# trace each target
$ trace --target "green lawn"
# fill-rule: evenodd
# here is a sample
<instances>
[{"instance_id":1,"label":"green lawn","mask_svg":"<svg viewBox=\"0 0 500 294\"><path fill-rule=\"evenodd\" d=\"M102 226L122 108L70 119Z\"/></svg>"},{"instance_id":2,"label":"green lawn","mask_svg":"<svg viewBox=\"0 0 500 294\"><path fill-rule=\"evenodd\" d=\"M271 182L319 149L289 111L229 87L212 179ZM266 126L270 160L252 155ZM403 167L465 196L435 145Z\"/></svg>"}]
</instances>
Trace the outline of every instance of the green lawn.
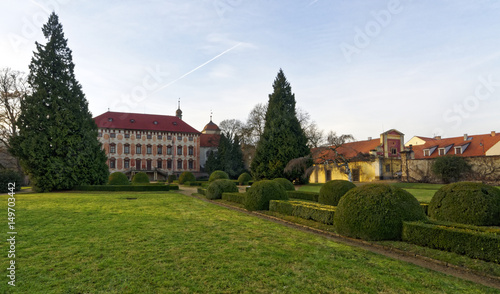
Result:
<instances>
[{"instance_id":1,"label":"green lawn","mask_svg":"<svg viewBox=\"0 0 500 294\"><path fill-rule=\"evenodd\" d=\"M0 293L302 293L380 293L500 293L492 289L334 242L318 236L227 209L176 193L140 192L126 193L120 192L90 193L71 193L17 194L16 207L16 289L8 286L5 274L1 278ZM1 195L2 207L7 212L7 195ZM6 268L9 261L2 257L0 267ZM4 241L1 247L6 257L8 244Z\"/></svg>"},{"instance_id":2,"label":"green lawn","mask_svg":"<svg viewBox=\"0 0 500 294\"><path fill-rule=\"evenodd\" d=\"M411 193L419 202L428 203L430 202L434 194L437 190L443 186L439 184L433 184L411 183L392 183L391 185L402 188L407 191ZM311 192L315 192L319 193L320 190L323 184L310 184L302 186L297 190Z\"/></svg>"}]
</instances>

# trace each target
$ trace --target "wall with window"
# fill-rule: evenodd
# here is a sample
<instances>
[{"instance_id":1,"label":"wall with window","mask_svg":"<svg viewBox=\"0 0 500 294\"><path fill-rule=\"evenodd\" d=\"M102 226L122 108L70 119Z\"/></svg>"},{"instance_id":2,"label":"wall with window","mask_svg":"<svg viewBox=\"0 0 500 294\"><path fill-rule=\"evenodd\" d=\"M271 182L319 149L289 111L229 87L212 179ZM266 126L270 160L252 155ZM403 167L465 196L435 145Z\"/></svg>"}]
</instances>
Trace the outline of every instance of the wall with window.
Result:
<instances>
[{"instance_id":1,"label":"wall with window","mask_svg":"<svg viewBox=\"0 0 500 294\"><path fill-rule=\"evenodd\" d=\"M200 138L199 134L181 133L170 132L144 131L100 128L98 131L98 139L101 143L108 157L107 162L111 172L119 171L124 172L132 170L155 170L159 169L169 173L173 173L185 171L199 172L200 152Z\"/></svg>"}]
</instances>

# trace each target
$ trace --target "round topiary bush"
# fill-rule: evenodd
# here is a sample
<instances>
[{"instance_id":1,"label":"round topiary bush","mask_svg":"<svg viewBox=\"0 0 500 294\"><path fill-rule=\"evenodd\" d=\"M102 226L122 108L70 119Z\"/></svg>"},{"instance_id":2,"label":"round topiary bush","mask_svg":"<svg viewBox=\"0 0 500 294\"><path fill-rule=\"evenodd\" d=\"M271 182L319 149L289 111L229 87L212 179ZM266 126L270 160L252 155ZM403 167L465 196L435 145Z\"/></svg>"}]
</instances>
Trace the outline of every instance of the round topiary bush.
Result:
<instances>
[{"instance_id":1,"label":"round topiary bush","mask_svg":"<svg viewBox=\"0 0 500 294\"><path fill-rule=\"evenodd\" d=\"M186 171L182 173L181 174L179 177L179 184L183 184L187 182L192 182L196 181L196 178L193 173Z\"/></svg>"},{"instance_id":2,"label":"round topiary bush","mask_svg":"<svg viewBox=\"0 0 500 294\"><path fill-rule=\"evenodd\" d=\"M245 172L246 173L242 173L238 178L238 181L239 185L248 185L248 184L252 179L251 175L250 174Z\"/></svg>"},{"instance_id":3,"label":"round topiary bush","mask_svg":"<svg viewBox=\"0 0 500 294\"><path fill-rule=\"evenodd\" d=\"M226 172L219 170L215 170L217 171L212 172L209 178L209 182L212 182L218 179L229 179L229 177L227 173Z\"/></svg>"},{"instance_id":4,"label":"round topiary bush","mask_svg":"<svg viewBox=\"0 0 500 294\"><path fill-rule=\"evenodd\" d=\"M132 179L132 184L147 184L150 182L149 179L148 175L144 172L139 172L134 175Z\"/></svg>"},{"instance_id":5,"label":"round topiary bush","mask_svg":"<svg viewBox=\"0 0 500 294\"><path fill-rule=\"evenodd\" d=\"M222 197L222 193L227 192L238 192L238 188L234 182L228 179L219 179L210 183L210 184L207 188L206 193L205 195L207 199L221 199Z\"/></svg>"},{"instance_id":6,"label":"round topiary bush","mask_svg":"<svg viewBox=\"0 0 500 294\"><path fill-rule=\"evenodd\" d=\"M246 209L251 211L256 210L269 210L269 204L270 200L287 200L288 196L286 192L282 186L278 182L269 180L263 180L258 182L254 183L248 191L245 200L244 205Z\"/></svg>"},{"instance_id":7,"label":"round topiary bush","mask_svg":"<svg viewBox=\"0 0 500 294\"><path fill-rule=\"evenodd\" d=\"M401 239L402 225L403 221L413 221L426 219L424 212L416 198L408 192L400 188L393 187L386 184L368 184L350 190L341 198L337 206L334 217L334 222L337 233L346 236L368 240L397 240Z\"/></svg>"},{"instance_id":8,"label":"round topiary bush","mask_svg":"<svg viewBox=\"0 0 500 294\"><path fill-rule=\"evenodd\" d=\"M168 175L167 180L168 183L173 183L177 178L175 174L171 174L173 175Z\"/></svg>"},{"instance_id":9,"label":"round topiary bush","mask_svg":"<svg viewBox=\"0 0 500 294\"><path fill-rule=\"evenodd\" d=\"M345 180L333 180L326 183L321 187L318 198L318 203L335 206L337 206L340 199L350 190L357 187L353 183Z\"/></svg>"},{"instance_id":10,"label":"round topiary bush","mask_svg":"<svg viewBox=\"0 0 500 294\"><path fill-rule=\"evenodd\" d=\"M108 181L108 185L129 185L129 181L127 176L124 173L120 172L113 172L109 177Z\"/></svg>"},{"instance_id":11,"label":"round topiary bush","mask_svg":"<svg viewBox=\"0 0 500 294\"><path fill-rule=\"evenodd\" d=\"M286 191L295 191L295 187L288 179L284 178L276 178L272 180L280 184L285 190Z\"/></svg>"},{"instance_id":12,"label":"round topiary bush","mask_svg":"<svg viewBox=\"0 0 500 294\"><path fill-rule=\"evenodd\" d=\"M482 226L493 226L500 225L500 190L492 186L480 183L464 182L460 182L447 185L440 188L434 195L429 205L428 211L429 215L432 219Z\"/></svg>"}]
</instances>

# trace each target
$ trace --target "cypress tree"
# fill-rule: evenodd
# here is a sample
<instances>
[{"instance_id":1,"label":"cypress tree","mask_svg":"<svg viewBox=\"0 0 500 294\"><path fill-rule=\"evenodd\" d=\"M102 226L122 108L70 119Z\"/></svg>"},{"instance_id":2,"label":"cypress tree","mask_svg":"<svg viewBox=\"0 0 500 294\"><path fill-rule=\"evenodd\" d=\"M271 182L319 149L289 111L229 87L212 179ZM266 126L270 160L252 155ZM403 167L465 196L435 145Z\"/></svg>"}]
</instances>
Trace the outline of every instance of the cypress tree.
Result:
<instances>
[{"instance_id":1,"label":"cypress tree","mask_svg":"<svg viewBox=\"0 0 500 294\"><path fill-rule=\"evenodd\" d=\"M20 159L21 164L30 177L32 183L36 191L46 191L70 189L77 185L96 184L103 184L107 181L108 173L105 154L97 138L97 127L88 108L88 103L79 83L75 77L71 51L67 46L62 27L56 14L52 12L47 23L41 28L47 41L46 46L36 42L36 50L29 66L30 71L28 81L33 90L32 94L26 96L21 102L21 112L17 122L19 131L17 136L11 138L11 152Z\"/></svg>"},{"instance_id":2,"label":"cypress tree","mask_svg":"<svg viewBox=\"0 0 500 294\"><path fill-rule=\"evenodd\" d=\"M284 169L289 161L295 158L303 157L311 153L307 145L307 138L296 116L295 102L295 96L292 92L291 87L282 70L280 69L274 82L273 86L274 92L269 97L264 130L256 149L256 154L251 164L252 175L256 179L263 179L286 178L293 180L301 176L294 174L285 174Z\"/></svg>"}]
</instances>

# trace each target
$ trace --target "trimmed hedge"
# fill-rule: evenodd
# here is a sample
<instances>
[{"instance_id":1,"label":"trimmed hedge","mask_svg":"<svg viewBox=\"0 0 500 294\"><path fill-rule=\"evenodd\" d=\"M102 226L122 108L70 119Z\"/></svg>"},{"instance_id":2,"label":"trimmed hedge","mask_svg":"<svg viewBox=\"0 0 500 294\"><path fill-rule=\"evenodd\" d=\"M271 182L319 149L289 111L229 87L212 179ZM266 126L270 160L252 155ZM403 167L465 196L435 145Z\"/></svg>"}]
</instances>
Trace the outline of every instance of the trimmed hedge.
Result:
<instances>
[{"instance_id":1,"label":"trimmed hedge","mask_svg":"<svg viewBox=\"0 0 500 294\"><path fill-rule=\"evenodd\" d=\"M134 175L132 179L132 184L136 185L139 184L139 185L144 184L148 184L150 181L148 175L144 172L139 172Z\"/></svg>"},{"instance_id":2,"label":"trimmed hedge","mask_svg":"<svg viewBox=\"0 0 500 294\"><path fill-rule=\"evenodd\" d=\"M304 200L308 200L318 202L319 193L314 192L298 191L286 191L288 195L289 198L300 199Z\"/></svg>"},{"instance_id":3,"label":"trimmed hedge","mask_svg":"<svg viewBox=\"0 0 500 294\"><path fill-rule=\"evenodd\" d=\"M320 204L324 204L333 206L337 206L340 199L351 189L356 188L356 185L351 182L344 180L333 180L324 184L321 188L319 194L318 201Z\"/></svg>"},{"instance_id":4,"label":"trimmed hedge","mask_svg":"<svg viewBox=\"0 0 500 294\"><path fill-rule=\"evenodd\" d=\"M206 194L206 189L204 188L199 187L198 189L197 187L197 193L205 196Z\"/></svg>"},{"instance_id":5,"label":"trimmed hedge","mask_svg":"<svg viewBox=\"0 0 500 294\"><path fill-rule=\"evenodd\" d=\"M22 183L22 179L20 175L16 171L12 170L0 170L0 193L6 193L10 192L9 189L9 183L15 183L14 191L20 191L21 189Z\"/></svg>"},{"instance_id":6,"label":"trimmed hedge","mask_svg":"<svg viewBox=\"0 0 500 294\"><path fill-rule=\"evenodd\" d=\"M113 172L109 177L108 181L108 185L129 185L130 183L127 176L124 173L120 172Z\"/></svg>"},{"instance_id":7,"label":"trimmed hedge","mask_svg":"<svg viewBox=\"0 0 500 294\"><path fill-rule=\"evenodd\" d=\"M196 178L193 173L192 173L188 171L185 171L181 173L178 180L181 185L186 183L189 182L196 182Z\"/></svg>"},{"instance_id":8,"label":"trimmed hedge","mask_svg":"<svg viewBox=\"0 0 500 294\"><path fill-rule=\"evenodd\" d=\"M248 173L244 172L246 173L242 173L238 178L238 181L239 185L248 185L251 180L252 182L252 176Z\"/></svg>"},{"instance_id":9,"label":"trimmed hedge","mask_svg":"<svg viewBox=\"0 0 500 294\"><path fill-rule=\"evenodd\" d=\"M293 201L271 200L270 203L269 210L272 211L287 215L294 216L306 219L310 219L318 222L331 225L334 221L335 207L328 205L323 205L314 203L297 201Z\"/></svg>"},{"instance_id":10,"label":"trimmed hedge","mask_svg":"<svg viewBox=\"0 0 500 294\"><path fill-rule=\"evenodd\" d=\"M226 192L222 193L222 199L228 201L237 203L242 204L244 204L246 195L246 193L230 192Z\"/></svg>"},{"instance_id":11,"label":"trimmed hedge","mask_svg":"<svg viewBox=\"0 0 500 294\"><path fill-rule=\"evenodd\" d=\"M269 210L269 204L270 200L288 200L288 196L286 192L282 186L278 183L274 181L268 180L263 180L253 184L250 189L248 189L245 199L244 205L246 209L251 211L256 210Z\"/></svg>"},{"instance_id":12,"label":"trimmed hedge","mask_svg":"<svg viewBox=\"0 0 500 294\"><path fill-rule=\"evenodd\" d=\"M86 185L82 186L77 186L72 190L81 191L166 191L175 190L174 186L166 185Z\"/></svg>"},{"instance_id":13,"label":"trimmed hedge","mask_svg":"<svg viewBox=\"0 0 500 294\"><path fill-rule=\"evenodd\" d=\"M429 204L429 215L432 219L482 226L491 226L500 225L500 190L492 186L480 183L466 182L460 182L447 185L440 188L434 195Z\"/></svg>"},{"instance_id":14,"label":"trimmed hedge","mask_svg":"<svg viewBox=\"0 0 500 294\"><path fill-rule=\"evenodd\" d=\"M409 243L441 250L449 251L459 254L465 255L469 257L493 262L500 263L500 230L496 233L484 231L477 227L460 225L448 224L441 222L403 222L402 240Z\"/></svg>"},{"instance_id":15,"label":"trimmed hedge","mask_svg":"<svg viewBox=\"0 0 500 294\"><path fill-rule=\"evenodd\" d=\"M175 184L171 184L167 185L170 187L170 190L179 190L179 186Z\"/></svg>"},{"instance_id":16,"label":"trimmed hedge","mask_svg":"<svg viewBox=\"0 0 500 294\"><path fill-rule=\"evenodd\" d=\"M385 184L368 184L350 190L341 198L338 204L335 215L335 226L337 233L351 237L369 240L397 240L401 239L402 226L403 221L414 221L427 219L424 212L416 198L408 192L402 189Z\"/></svg>"},{"instance_id":17,"label":"trimmed hedge","mask_svg":"<svg viewBox=\"0 0 500 294\"><path fill-rule=\"evenodd\" d=\"M295 191L295 187L292 182L285 178L276 178L272 180L275 181L279 183L284 189L286 191Z\"/></svg>"},{"instance_id":18,"label":"trimmed hedge","mask_svg":"<svg viewBox=\"0 0 500 294\"><path fill-rule=\"evenodd\" d=\"M238 189L236 185L233 181L226 179L219 179L214 181L213 181L208 187L205 195L207 199L211 199L212 200L217 199L221 199L224 192L238 192Z\"/></svg>"},{"instance_id":19,"label":"trimmed hedge","mask_svg":"<svg viewBox=\"0 0 500 294\"><path fill-rule=\"evenodd\" d=\"M227 173L223 171L219 170L215 170L217 171L212 172L210 176L208 181L211 183L212 182L219 179L229 179L229 177Z\"/></svg>"}]
</instances>

